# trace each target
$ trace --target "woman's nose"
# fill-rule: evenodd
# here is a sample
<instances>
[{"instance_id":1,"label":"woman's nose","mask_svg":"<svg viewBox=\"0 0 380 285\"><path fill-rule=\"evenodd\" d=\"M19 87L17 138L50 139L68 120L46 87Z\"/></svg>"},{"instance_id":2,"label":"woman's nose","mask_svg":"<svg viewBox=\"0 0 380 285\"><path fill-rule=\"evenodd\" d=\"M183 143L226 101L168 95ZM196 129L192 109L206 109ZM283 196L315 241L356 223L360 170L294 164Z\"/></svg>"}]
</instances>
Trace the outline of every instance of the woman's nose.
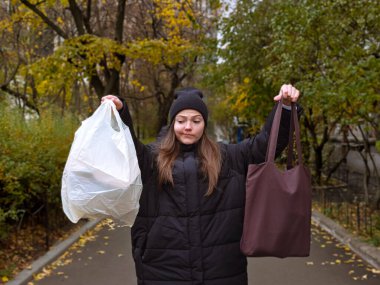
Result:
<instances>
[{"instance_id":1,"label":"woman's nose","mask_svg":"<svg viewBox=\"0 0 380 285\"><path fill-rule=\"evenodd\" d=\"M192 128L191 122L187 121L189 122L186 122L185 127L186 130L188 130Z\"/></svg>"}]
</instances>

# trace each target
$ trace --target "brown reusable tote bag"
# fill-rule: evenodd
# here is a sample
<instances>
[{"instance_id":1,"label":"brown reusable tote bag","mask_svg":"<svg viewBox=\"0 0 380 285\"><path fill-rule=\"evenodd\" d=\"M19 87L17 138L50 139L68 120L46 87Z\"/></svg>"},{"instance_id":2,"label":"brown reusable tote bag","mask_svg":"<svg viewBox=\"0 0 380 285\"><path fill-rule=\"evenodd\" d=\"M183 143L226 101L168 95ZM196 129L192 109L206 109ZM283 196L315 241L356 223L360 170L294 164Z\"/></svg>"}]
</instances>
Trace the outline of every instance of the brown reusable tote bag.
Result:
<instances>
[{"instance_id":1,"label":"brown reusable tote bag","mask_svg":"<svg viewBox=\"0 0 380 285\"><path fill-rule=\"evenodd\" d=\"M298 118L294 103L292 103L292 113L288 152L288 168L284 171L278 168L274 161L282 109L282 101L278 104L271 130L265 163L259 164L249 164L246 183L246 199L243 232L241 242L241 250L246 256L259 257L269 256L282 258L287 257L300 257L309 256L310 248L311 199L311 178L309 170L303 165L300 138ZM295 131L296 145L298 157L298 164L293 167L293 130Z\"/></svg>"}]
</instances>

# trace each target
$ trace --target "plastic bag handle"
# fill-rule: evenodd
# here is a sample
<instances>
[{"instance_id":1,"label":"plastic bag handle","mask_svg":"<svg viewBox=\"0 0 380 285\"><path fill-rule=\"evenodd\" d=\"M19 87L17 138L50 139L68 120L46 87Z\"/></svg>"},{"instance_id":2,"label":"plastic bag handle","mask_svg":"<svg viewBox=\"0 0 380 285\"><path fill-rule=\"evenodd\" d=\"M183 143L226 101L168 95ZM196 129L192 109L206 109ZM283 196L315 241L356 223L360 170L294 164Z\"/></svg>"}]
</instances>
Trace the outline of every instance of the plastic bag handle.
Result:
<instances>
[{"instance_id":1,"label":"plastic bag handle","mask_svg":"<svg viewBox=\"0 0 380 285\"><path fill-rule=\"evenodd\" d=\"M120 131L122 131L124 129L123 126L124 124L121 119L115 104L111 99L106 99L102 102L102 106L103 104L107 104L111 106L111 112L113 113L113 117L112 115L111 120L115 118Z\"/></svg>"}]
</instances>

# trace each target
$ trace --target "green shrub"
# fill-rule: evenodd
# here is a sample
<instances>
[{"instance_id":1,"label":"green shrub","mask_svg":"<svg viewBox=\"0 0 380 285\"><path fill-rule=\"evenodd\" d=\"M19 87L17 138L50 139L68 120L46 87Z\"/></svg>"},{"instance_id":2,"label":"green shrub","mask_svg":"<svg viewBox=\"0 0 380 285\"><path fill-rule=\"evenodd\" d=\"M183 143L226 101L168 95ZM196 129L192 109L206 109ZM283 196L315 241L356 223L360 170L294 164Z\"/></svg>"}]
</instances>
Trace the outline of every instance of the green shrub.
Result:
<instances>
[{"instance_id":1,"label":"green shrub","mask_svg":"<svg viewBox=\"0 0 380 285\"><path fill-rule=\"evenodd\" d=\"M21 213L33 213L38 206L45 205L47 201L51 209L61 209L60 192L62 172L66 161L75 130L80 124L70 116L62 117L52 110L45 112L38 118L31 117L26 119L18 109L7 106L0 106L0 210L0 238L5 236L7 224L18 220Z\"/></svg>"},{"instance_id":2,"label":"green shrub","mask_svg":"<svg viewBox=\"0 0 380 285\"><path fill-rule=\"evenodd\" d=\"M376 141L376 145L375 146L377 151L380 153L380 140L378 141Z\"/></svg>"}]
</instances>

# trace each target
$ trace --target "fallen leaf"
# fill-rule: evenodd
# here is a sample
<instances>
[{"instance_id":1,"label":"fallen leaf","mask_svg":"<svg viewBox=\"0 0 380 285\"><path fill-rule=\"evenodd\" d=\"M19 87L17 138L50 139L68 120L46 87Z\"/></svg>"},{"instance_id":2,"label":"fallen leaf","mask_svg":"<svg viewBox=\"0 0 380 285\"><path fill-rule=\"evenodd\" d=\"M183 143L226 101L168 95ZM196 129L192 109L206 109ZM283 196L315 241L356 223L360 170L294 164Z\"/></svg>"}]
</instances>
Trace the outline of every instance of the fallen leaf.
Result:
<instances>
[{"instance_id":1,"label":"fallen leaf","mask_svg":"<svg viewBox=\"0 0 380 285\"><path fill-rule=\"evenodd\" d=\"M372 268L371 271L372 273L376 274L380 274L380 269L376 269Z\"/></svg>"},{"instance_id":2,"label":"fallen leaf","mask_svg":"<svg viewBox=\"0 0 380 285\"><path fill-rule=\"evenodd\" d=\"M101 250L97 251L98 254L105 254L105 251Z\"/></svg>"},{"instance_id":3,"label":"fallen leaf","mask_svg":"<svg viewBox=\"0 0 380 285\"><path fill-rule=\"evenodd\" d=\"M44 275L46 274L40 273L36 275L35 275L34 279L37 281L42 279L46 276Z\"/></svg>"}]
</instances>

